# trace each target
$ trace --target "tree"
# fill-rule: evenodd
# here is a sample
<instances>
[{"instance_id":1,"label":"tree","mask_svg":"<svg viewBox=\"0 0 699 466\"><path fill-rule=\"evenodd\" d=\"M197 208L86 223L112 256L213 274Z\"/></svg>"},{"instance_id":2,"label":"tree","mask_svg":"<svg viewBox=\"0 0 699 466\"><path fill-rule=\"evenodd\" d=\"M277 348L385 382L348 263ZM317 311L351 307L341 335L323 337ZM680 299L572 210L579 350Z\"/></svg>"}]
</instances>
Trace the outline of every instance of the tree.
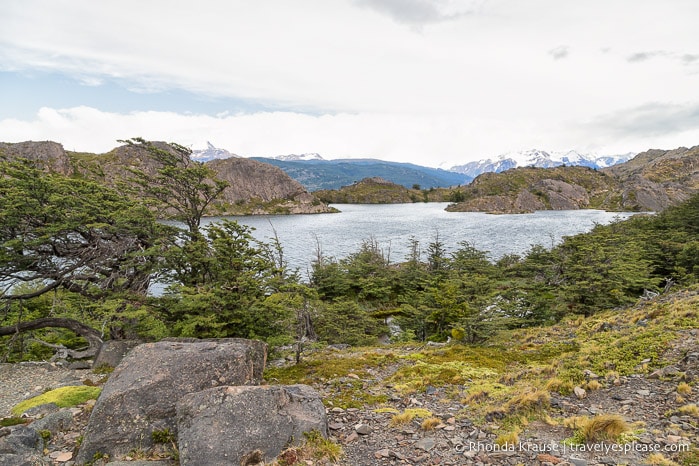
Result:
<instances>
[{"instance_id":1,"label":"tree","mask_svg":"<svg viewBox=\"0 0 699 466\"><path fill-rule=\"evenodd\" d=\"M140 138L134 138L120 142L145 149L158 164L154 174L143 169L139 170L131 170L134 176L132 181L138 185L144 195L154 200L163 212L170 213L174 219L182 221L187 227L190 235L194 236L198 234L202 219L207 209L221 194L228 185L226 181L216 180L214 171L203 163L191 160L191 149L185 147L175 143L161 144L150 142Z\"/></svg>"},{"instance_id":2,"label":"tree","mask_svg":"<svg viewBox=\"0 0 699 466\"><path fill-rule=\"evenodd\" d=\"M131 304L145 301L151 278L162 256L162 245L170 242L171 228L158 223L146 207L125 197L114 190L84 179L69 178L59 174L43 172L26 159L0 163L0 301L7 304L0 336L53 327L67 328L85 337L89 343L88 353L76 353L55 344L49 344L69 356L87 355L96 353L101 333L91 329L88 321L95 316L68 316L48 305L29 314L24 312L28 303L36 301L51 293L55 299L73 300L70 296L78 296L91 306L104 304L118 296L118 304L110 303L108 312L103 312L104 323L112 322L115 330L121 327L122 312Z\"/></svg>"},{"instance_id":3,"label":"tree","mask_svg":"<svg viewBox=\"0 0 699 466\"><path fill-rule=\"evenodd\" d=\"M44 174L29 161L0 162L0 282L3 287L0 299L6 301L32 298L58 288L96 299L105 297L108 293L121 292L142 295L146 293L157 258L151 252L168 233L169 228L159 224L145 207L124 197L115 191L88 180L68 178L57 174ZM18 292L20 283L34 284L34 290Z\"/></svg>"},{"instance_id":4,"label":"tree","mask_svg":"<svg viewBox=\"0 0 699 466\"><path fill-rule=\"evenodd\" d=\"M296 276L278 268L269 245L258 241L251 235L250 228L228 219L220 223L210 224L204 230L201 241L191 241L188 246L170 251L166 262L172 270L171 282L161 308L163 318L171 324L175 332L181 336L212 337L238 337L267 339L285 331L292 312L277 305L279 301L272 300L265 302L270 296L283 291L286 284L294 282Z\"/></svg>"}]
</instances>

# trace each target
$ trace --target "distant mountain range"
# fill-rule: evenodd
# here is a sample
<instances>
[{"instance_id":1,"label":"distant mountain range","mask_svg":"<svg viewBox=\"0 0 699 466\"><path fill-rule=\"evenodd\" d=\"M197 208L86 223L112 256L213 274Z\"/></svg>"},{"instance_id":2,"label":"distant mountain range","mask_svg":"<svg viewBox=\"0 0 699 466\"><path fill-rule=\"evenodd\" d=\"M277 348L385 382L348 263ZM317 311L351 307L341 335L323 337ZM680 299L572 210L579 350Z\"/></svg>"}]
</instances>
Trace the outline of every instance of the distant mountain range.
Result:
<instances>
[{"instance_id":1,"label":"distant mountain range","mask_svg":"<svg viewBox=\"0 0 699 466\"><path fill-rule=\"evenodd\" d=\"M550 168L564 165L571 166L582 166L597 169L604 168L628 161L637 154L633 153L613 156L600 156L593 154L582 154L576 151L558 152L548 152L541 150L534 149L523 151L506 153L493 159L485 159L455 166L449 170L466 175L472 179L483 173L499 173L513 168L524 167Z\"/></svg>"},{"instance_id":2,"label":"distant mountain range","mask_svg":"<svg viewBox=\"0 0 699 466\"><path fill-rule=\"evenodd\" d=\"M462 185L468 183L471 179L462 174L441 169L427 167L406 163L391 162L373 159L347 159L325 160L318 156L317 158L296 159L268 158L255 157L254 160L274 165L282 169L292 178L299 182L309 191L337 189L350 185L365 178L379 177L408 188L418 185L422 188L443 187Z\"/></svg>"},{"instance_id":3,"label":"distant mountain range","mask_svg":"<svg viewBox=\"0 0 699 466\"><path fill-rule=\"evenodd\" d=\"M253 157L254 160L274 165L282 169L292 178L303 185L308 191L333 190L350 185L365 178L379 177L407 188L419 187L424 188L453 187L467 184L482 173L499 173L516 167L529 167L550 168L560 166L582 166L597 169L604 168L621 163L633 158L633 153L615 156L600 156L593 154L582 154L576 151L554 152L533 149L524 151L507 153L494 158L490 158L455 166L448 170L428 167L407 163L392 162L374 159L341 159L327 160L317 153L291 154L272 157ZM192 159L204 162L238 156L224 149L217 148L208 141L205 149L193 150Z\"/></svg>"}]
</instances>

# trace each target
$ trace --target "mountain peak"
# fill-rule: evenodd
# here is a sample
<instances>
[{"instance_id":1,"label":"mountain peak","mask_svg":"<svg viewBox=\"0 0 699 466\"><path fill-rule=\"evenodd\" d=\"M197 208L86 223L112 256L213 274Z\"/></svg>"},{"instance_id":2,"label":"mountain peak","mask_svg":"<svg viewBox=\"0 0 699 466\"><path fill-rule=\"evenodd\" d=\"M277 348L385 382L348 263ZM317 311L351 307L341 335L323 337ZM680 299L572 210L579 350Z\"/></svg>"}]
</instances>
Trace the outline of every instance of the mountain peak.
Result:
<instances>
[{"instance_id":1,"label":"mountain peak","mask_svg":"<svg viewBox=\"0 0 699 466\"><path fill-rule=\"evenodd\" d=\"M465 174L473 178L483 173L490 172L499 172L518 167L530 167L549 168L563 165L582 166L598 169L624 162L632 158L636 154L629 154L606 156L599 156L593 153L583 154L575 150L561 151L546 151L538 149L525 150L505 153L493 158L482 159L478 161L452 167L451 171Z\"/></svg>"},{"instance_id":2,"label":"mountain peak","mask_svg":"<svg viewBox=\"0 0 699 466\"><path fill-rule=\"evenodd\" d=\"M208 141L206 143L206 149L194 150L192 151L191 158L193 160L201 162L205 162L217 159L226 159L232 157L239 157L239 156L221 148L218 148Z\"/></svg>"},{"instance_id":3,"label":"mountain peak","mask_svg":"<svg viewBox=\"0 0 699 466\"><path fill-rule=\"evenodd\" d=\"M326 160L317 153L304 153L302 154L297 154L279 155L271 158L276 160L285 161L321 161Z\"/></svg>"}]
</instances>

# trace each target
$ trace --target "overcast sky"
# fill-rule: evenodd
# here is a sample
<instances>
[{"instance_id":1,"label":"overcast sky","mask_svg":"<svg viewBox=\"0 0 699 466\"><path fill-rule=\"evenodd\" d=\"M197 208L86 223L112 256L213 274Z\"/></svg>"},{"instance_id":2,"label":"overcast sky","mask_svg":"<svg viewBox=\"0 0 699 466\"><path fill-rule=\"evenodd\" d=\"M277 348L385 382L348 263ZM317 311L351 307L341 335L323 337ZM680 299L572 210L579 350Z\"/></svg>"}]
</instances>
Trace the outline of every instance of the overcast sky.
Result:
<instances>
[{"instance_id":1,"label":"overcast sky","mask_svg":"<svg viewBox=\"0 0 699 466\"><path fill-rule=\"evenodd\" d=\"M55 140L69 150L105 152L119 144L115 140L134 137L175 142L197 148L209 142L242 156L260 156L316 152L326 158L369 157L446 167L507 152L534 148L557 151L572 149L606 155L699 145L699 1L689 0L88 0L3 0L0 6L0 141Z\"/></svg>"}]
</instances>

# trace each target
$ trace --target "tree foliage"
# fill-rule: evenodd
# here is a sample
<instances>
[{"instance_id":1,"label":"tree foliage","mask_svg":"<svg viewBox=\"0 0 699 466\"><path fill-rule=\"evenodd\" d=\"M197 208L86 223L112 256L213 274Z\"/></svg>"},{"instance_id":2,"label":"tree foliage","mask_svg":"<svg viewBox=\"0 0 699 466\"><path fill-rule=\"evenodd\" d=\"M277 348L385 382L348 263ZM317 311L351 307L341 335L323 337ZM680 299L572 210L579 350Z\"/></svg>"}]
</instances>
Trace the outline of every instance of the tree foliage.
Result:
<instances>
[{"instance_id":1,"label":"tree foliage","mask_svg":"<svg viewBox=\"0 0 699 466\"><path fill-rule=\"evenodd\" d=\"M157 261L151 253L167 233L167 228L157 223L151 213L143 206L125 198L116 191L86 180L69 178L56 174L45 174L26 161L0 162L0 265L0 282L3 287L0 300L28 299L58 288L95 298L103 298L112 293L125 292L144 295L148 288L151 274ZM31 291L17 286L22 283L35 285Z\"/></svg>"},{"instance_id":2,"label":"tree foliage","mask_svg":"<svg viewBox=\"0 0 699 466\"><path fill-rule=\"evenodd\" d=\"M389 335L393 341L457 339L469 343L482 343L500 329L552 323L571 313L587 316L634 302L647 291L658 293L674 284L689 285L699 281L699 195L654 216L642 216L596 228L588 233L566 238L552 247L533 246L524 256L509 255L496 260L466 242L450 253L437 235L424 249L417 238L411 238L408 255L396 264L376 241L368 238L354 253L340 259L325 257L319 245L308 283L303 283L297 273L288 269L278 238L267 244L255 239L250 228L229 220L202 226L202 217L226 185L214 180L206 166L189 161L189 150L177 145L161 145L134 138L127 143L144 148L157 162L155 170L132 172L145 203L90 181L42 171L26 161L0 162L0 304L0 336L7 345L7 360L45 356L50 349L77 355L86 344L91 351L101 338L185 336L259 338L276 345L295 344L298 357L306 341L360 345L375 343L382 336ZM156 221L153 205L184 222L187 230L178 230ZM161 295L148 295L153 277L165 288Z\"/></svg>"},{"instance_id":3,"label":"tree foliage","mask_svg":"<svg viewBox=\"0 0 699 466\"><path fill-rule=\"evenodd\" d=\"M144 169L132 169L133 177L132 181L140 187L142 195L153 200L161 212L185 223L191 235L198 233L202 218L208 208L220 195L227 186L227 182L216 179L214 171L202 163L191 159L191 149L175 143L161 145L139 138L133 138L122 142L145 149L157 164L154 174Z\"/></svg>"}]
</instances>

